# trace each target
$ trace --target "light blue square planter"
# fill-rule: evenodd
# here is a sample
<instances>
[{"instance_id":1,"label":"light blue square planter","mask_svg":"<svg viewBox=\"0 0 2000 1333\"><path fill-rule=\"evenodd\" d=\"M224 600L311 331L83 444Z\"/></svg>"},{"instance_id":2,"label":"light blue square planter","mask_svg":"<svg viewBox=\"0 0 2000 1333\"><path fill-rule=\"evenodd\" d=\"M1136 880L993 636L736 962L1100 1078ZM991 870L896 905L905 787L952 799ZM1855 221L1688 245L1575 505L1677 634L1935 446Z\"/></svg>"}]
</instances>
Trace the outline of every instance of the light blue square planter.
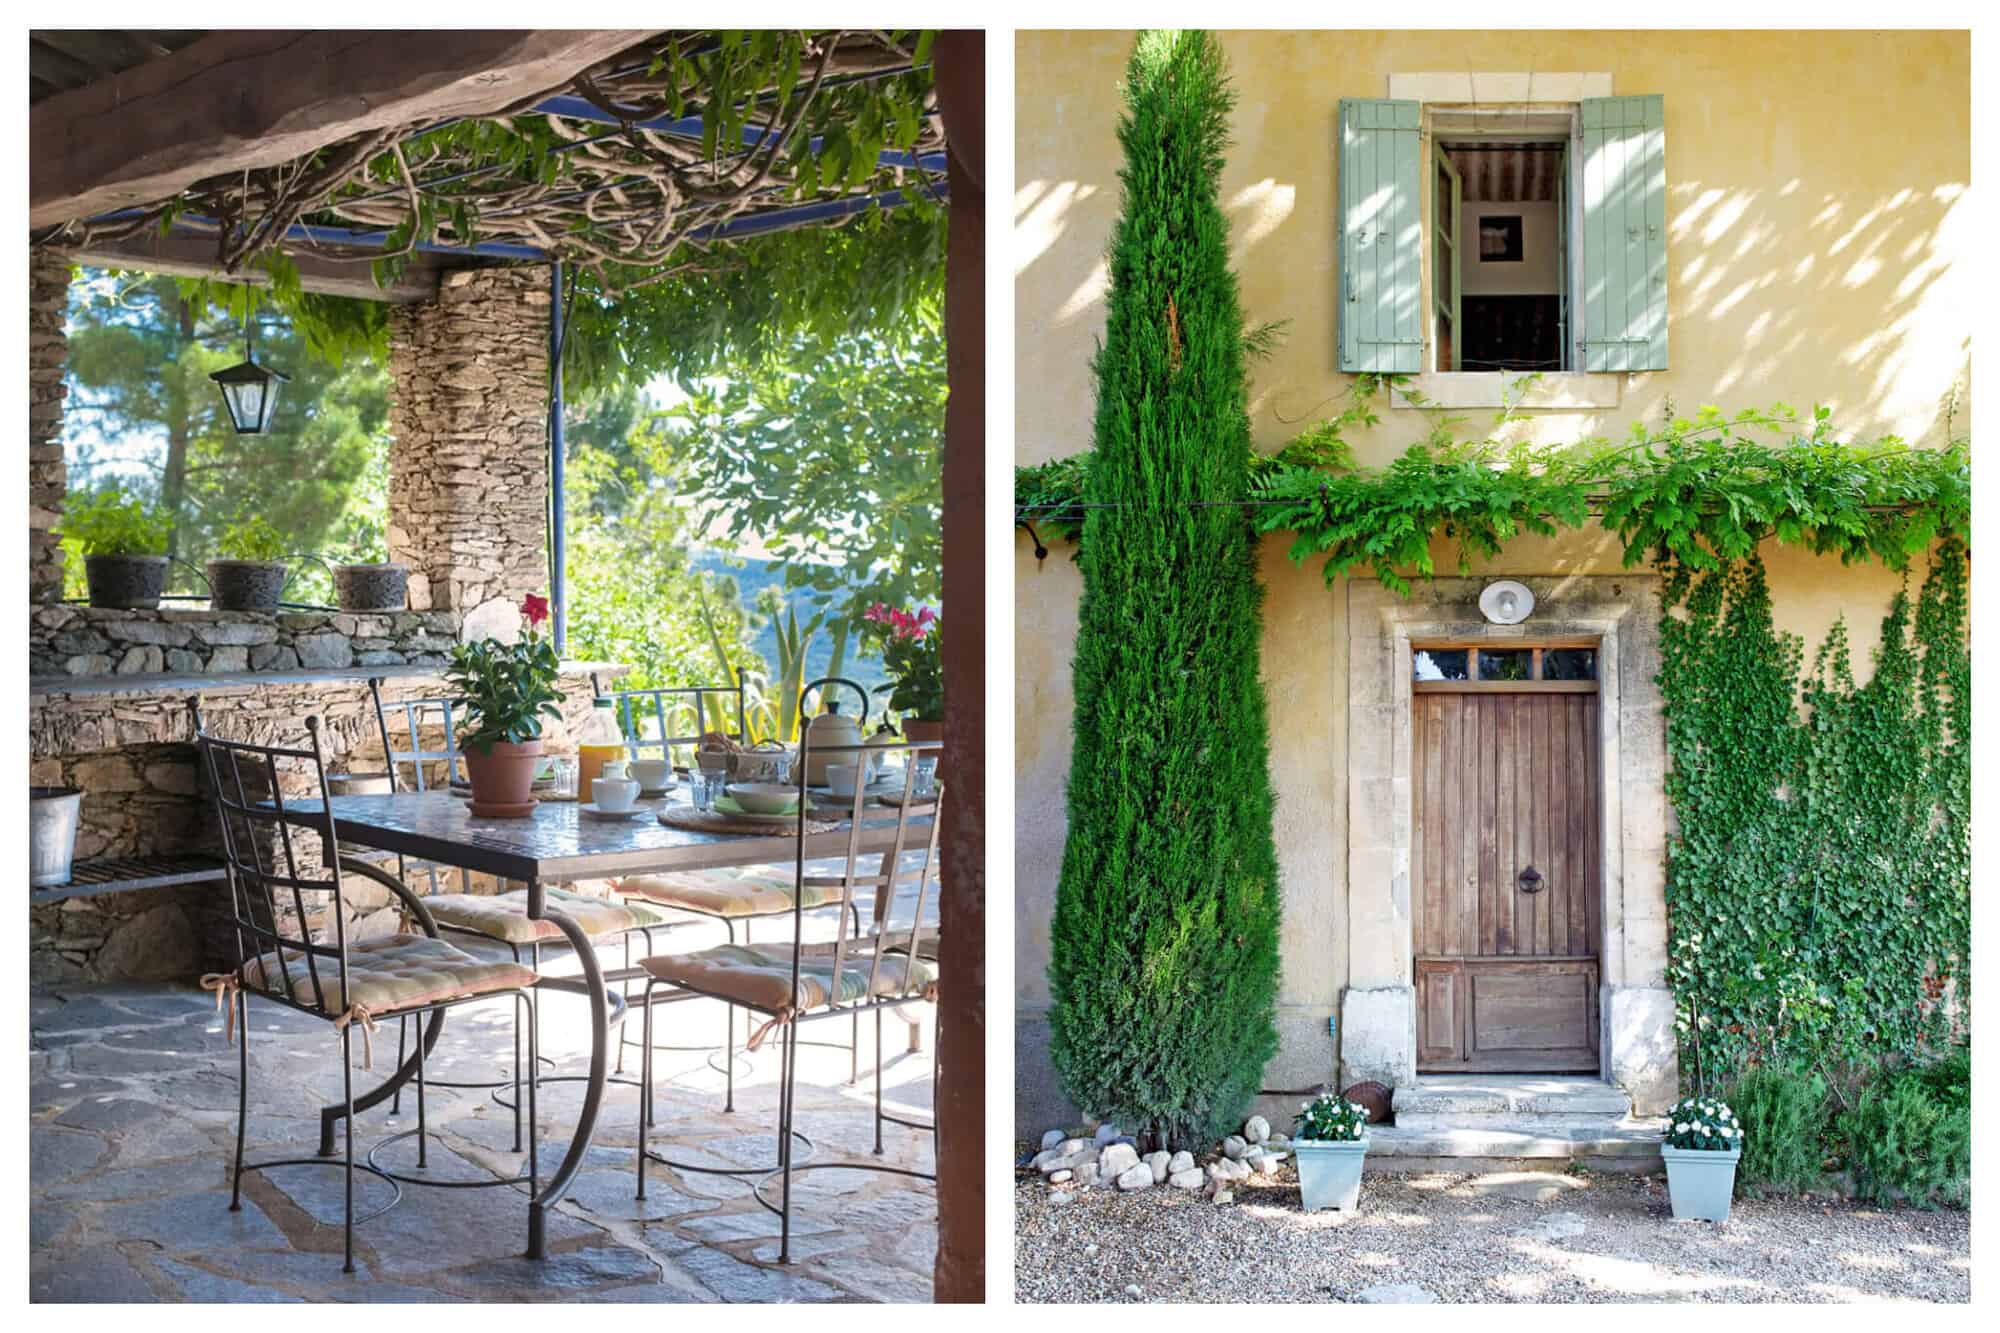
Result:
<instances>
[{"instance_id":1,"label":"light blue square planter","mask_svg":"<svg viewBox=\"0 0 2000 1333\"><path fill-rule=\"evenodd\" d=\"M1356 1211L1365 1155L1370 1141L1364 1137L1354 1141L1325 1141L1293 1139L1291 1144L1298 1170L1304 1209L1310 1211L1332 1208L1347 1212Z\"/></svg>"},{"instance_id":2,"label":"light blue square planter","mask_svg":"<svg viewBox=\"0 0 2000 1333\"><path fill-rule=\"evenodd\" d=\"M1675 1219L1694 1219L1720 1222L1728 1220L1732 1204L1734 1178L1742 1150L1682 1149L1663 1144L1661 1150L1667 1171L1672 1212Z\"/></svg>"}]
</instances>

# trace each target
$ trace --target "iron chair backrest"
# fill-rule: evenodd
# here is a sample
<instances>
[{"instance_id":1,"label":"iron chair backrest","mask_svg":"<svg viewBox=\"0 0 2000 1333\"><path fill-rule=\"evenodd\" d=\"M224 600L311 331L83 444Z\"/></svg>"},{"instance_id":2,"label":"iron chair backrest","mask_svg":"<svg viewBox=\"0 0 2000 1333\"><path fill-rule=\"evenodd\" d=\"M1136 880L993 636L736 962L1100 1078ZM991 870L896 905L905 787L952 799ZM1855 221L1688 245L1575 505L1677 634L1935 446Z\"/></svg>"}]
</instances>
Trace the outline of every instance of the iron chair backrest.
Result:
<instances>
[{"instance_id":1,"label":"iron chair backrest","mask_svg":"<svg viewBox=\"0 0 2000 1333\"><path fill-rule=\"evenodd\" d=\"M468 707L462 698L438 696L402 700L390 705L381 695L382 678L370 678L369 686L385 754L391 793L402 790L399 765L410 764L414 771L413 790L420 792L430 790L425 764L442 762L446 765L447 785L461 780L462 753L457 746L456 717L463 717ZM428 714L437 714L443 726L443 749L425 750L422 739L422 728ZM401 714L403 733L408 739L407 747L400 747L392 738L389 716L391 709Z\"/></svg>"},{"instance_id":2,"label":"iron chair backrest","mask_svg":"<svg viewBox=\"0 0 2000 1333\"><path fill-rule=\"evenodd\" d=\"M901 953L905 959L901 985L893 998L916 999L924 989L915 983L915 965L923 945L923 917L937 869L937 842L945 789L934 777L931 795L920 802L915 793L916 759L940 755L943 742L935 741L812 746L809 731L803 732L794 772L799 792L800 836L795 857L792 993L797 993L802 947L803 904L808 886L840 887L840 923L832 951L835 1007L840 1007L838 981L849 956L866 956L869 961L869 979L862 1003L881 999L876 987L885 955ZM843 872L831 877L807 876L803 825L810 803L806 782L807 758L814 752L829 758L848 757L859 770L852 797L847 800L848 836ZM885 812L870 808L870 771L878 757L903 753L903 788L895 813L895 829L890 850L882 854L876 874L862 874L861 838L864 820L880 818ZM853 911L855 889L871 885L874 899L869 934L850 941L843 930ZM929 815L921 867L913 872L902 869L904 852L913 851L910 823L914 815ZM907 934L894 924L894 902L898 888L914 880L917 890Z\"/></svg>"},{"instance_id":3,"label":"iron chair backrest","mask_svg":"<svg viewBox=\"0 0 2000 1333\"><path fill-rule=\"evenodd\" d=\"M648 758L654 750L659 758L671 764L673 745L697 746L707 730L708 700L715 696L727 710L729 696L734 695L737 724L736 738L747 742L747 690L740 671L734 686L688 686L606 691L598 688L595 697L613 700L623 734L634 759ZM691 733L677 733L675 728L691 703L695 730ZM649 715L659 734L649 737L642 735L642 726Z\"/></svg>"},{"instance_id":4,"label":"iron chair backrest","mask_svg":"<svg viewBox=\"0 0 2000 1333\"><path fill-rule=\"evenodd\" d=\"M462 753L457 746L455 715L463 716L468 708L463 698L436 696L403 700L390 705L382 697L383 678L373 676L368 684L384 752L390 794L403 790L400 766L407 763L413 768L413 790L420 792L430 790L425 764L445 762L447 786L462 779ZM398 878L408 884L413 870L426 872L431 895L441 892L441 867L437 864L397 855ZM436 713L443 729L443 750L425 750L421 731L427 714ZM408 748L400 748L391 735L390 711L399 712Z\"/></svg>"},{"instance_id":5,"label":"iron chair backrest","mask_svg":"<svg viewBox=\"0 0 2000 1333\"><path fill-rule=\"evenodd\" d=\"M272 1000L333 1018L344 1011L349 990L345 910L337 864L338 837L328 795L319 717L305 718L309 749L228 741L210 733L191 699L198 749L218 815L230 889L239 967L258 957L260 966L244 969L240 984ZM278 777L281 762L311 771L318 809L289 807ZM331 945L312 940L307 895L329 895L334 941ZM306 873L295 841L305 832L319 836L324 864L317 876ZM284 930L280 903L288 899L297 933Z\"/></svg>"}]
</instances>

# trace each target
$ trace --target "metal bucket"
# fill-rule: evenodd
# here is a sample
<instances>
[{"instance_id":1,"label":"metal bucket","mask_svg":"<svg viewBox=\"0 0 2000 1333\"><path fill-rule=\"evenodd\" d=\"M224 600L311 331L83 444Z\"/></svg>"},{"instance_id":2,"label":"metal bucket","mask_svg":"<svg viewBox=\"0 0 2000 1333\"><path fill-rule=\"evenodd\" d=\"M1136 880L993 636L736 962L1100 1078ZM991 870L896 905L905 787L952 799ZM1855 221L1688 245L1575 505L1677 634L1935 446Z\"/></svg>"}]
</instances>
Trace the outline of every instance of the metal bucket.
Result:
<instances>
[{"instance_id":1,"label":"metal bucket","mask_svg":"<svg viewBox=\"0 0 2000 1333\"><path fill-rule=\"evenodd\" d=\"M30 835L31 849L30 886L34 888L53 887L67 884L71 880L73 856L79 823L81 792L73 788L31 786L31 814Z\"/></svg>"}]
</instances>

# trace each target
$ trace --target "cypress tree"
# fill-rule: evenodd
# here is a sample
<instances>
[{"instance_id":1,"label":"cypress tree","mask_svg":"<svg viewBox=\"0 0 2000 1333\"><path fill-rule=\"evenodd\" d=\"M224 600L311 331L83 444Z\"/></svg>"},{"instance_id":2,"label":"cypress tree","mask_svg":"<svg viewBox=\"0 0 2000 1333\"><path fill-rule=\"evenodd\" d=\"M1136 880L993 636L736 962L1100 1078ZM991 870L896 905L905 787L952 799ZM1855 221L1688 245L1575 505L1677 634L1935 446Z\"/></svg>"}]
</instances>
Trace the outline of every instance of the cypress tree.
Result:
<instances>
[{"instance_id":1,"label":"cypress tree","mask_svg":"<svg viewBox=\"0 0 2000 1333\"><path fill-rule=\"evenodd\" d=\"M1084 1111L1157 1132L1181 1147L1210 1141L1242 1116L1275 1049L1278 901L1265 700L1260 680L1261 598L1254 540L1243 509L1250 449L1242 319L1218 191L1233 97L1221 51L1209 33L1153 32L1138 38L1126 72L1121 214L1111 238L1108 325L1096 359L1097 403L1079 556L1084 586L1074 664L1074 742L1067 794L1068 831L1052 933L1052 1056L1069 1094Z\"/></svg>"}]
</instances>

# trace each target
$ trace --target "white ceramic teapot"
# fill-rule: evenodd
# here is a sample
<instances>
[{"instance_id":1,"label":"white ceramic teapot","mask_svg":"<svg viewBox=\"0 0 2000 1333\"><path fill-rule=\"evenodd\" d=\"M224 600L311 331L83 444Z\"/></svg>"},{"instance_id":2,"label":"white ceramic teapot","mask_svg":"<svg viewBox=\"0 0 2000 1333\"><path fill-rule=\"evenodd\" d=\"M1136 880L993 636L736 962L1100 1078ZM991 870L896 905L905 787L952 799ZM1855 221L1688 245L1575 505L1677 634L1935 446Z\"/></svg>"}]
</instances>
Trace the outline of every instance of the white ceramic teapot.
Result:
<instances>
[{"instance_id":1,"label":"white ceramic teapot","mask_svg":"<svg viewBox=\"0 0 2000 1333\"><path fill-rule=\"evenodd\" d=\"M801 704L816 689L826 685L839 684L853 690L863 703L860 717L851 718L840 713L838 703L826 698L824 712L811 718L805 733L808 753L806 779L808 785L824 785L827 781L826 769L829 764L859 764L864 757L851 750L832 749L829 753L821 753L822 747L859 747L864 743L863 731L868 696L860 685L844 678L828 677L809 683L801 693Z\"/></svg>"}]
</instances>

